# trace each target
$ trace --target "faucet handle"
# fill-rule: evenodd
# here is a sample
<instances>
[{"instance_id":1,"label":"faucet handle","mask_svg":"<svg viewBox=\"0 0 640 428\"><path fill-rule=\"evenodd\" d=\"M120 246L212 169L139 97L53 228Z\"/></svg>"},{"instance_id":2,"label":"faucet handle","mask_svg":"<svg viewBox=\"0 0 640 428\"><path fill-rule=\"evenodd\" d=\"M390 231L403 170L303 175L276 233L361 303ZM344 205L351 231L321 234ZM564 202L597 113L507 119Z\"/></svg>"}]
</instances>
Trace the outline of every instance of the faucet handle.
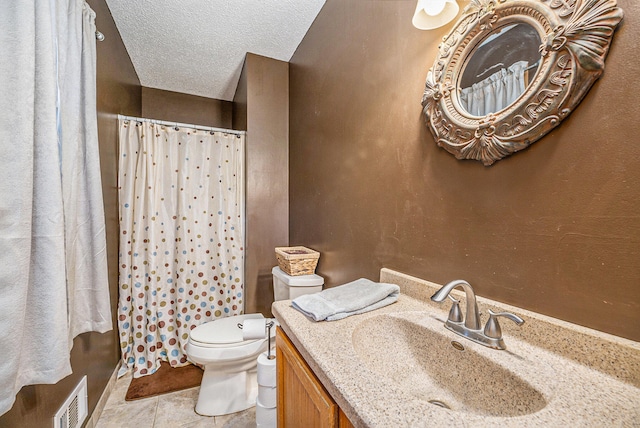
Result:
<instances>
[{"instance_id":1,"label":"faucet handle","mask_svg":"<svg viewBox=\"0 0 640 428\"><path fill-rule=\"evenodd\" d=\"M484 335L491 338L500 339L502 336L501 328L498 321L497 317L504 317L514 322L519 326L523 324L524 320L516 315L506 312L496 313L489 309L488 311L490 316L485 326L484 331Z\"/></svg>"},{"instance_id":2,"label":"faucet handle","mask_svg":"<svg viewBox=\"0 0 640 428\"><path fill-rule=\"evenodd\" d=\"M463 320L459 305L459 301L449 294L448 296L452 301L453 303L449 312L448 319L450 321L458 323L462 322Z\"/></svg>"}]
</instances>

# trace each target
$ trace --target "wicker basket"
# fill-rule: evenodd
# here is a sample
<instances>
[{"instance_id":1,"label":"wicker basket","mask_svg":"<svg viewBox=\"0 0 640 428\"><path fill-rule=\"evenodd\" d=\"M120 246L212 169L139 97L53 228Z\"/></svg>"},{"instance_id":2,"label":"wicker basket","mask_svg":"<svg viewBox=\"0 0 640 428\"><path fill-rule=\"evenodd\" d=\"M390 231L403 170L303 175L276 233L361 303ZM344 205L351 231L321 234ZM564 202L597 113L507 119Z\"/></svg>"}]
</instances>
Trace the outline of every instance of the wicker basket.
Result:
<instances>
[{"instance_id":1,"label":"wicker basket","mask_svg":"<svg viewBox=\"0 0 640 428\"><path fill-rule=\"evenodd\" d=\"M276 256L280 269L289 275L294 276L314 274L320 254L314 250L301 246L296 247L276 247L275 250Z\"/></svg>"}]
</instances>

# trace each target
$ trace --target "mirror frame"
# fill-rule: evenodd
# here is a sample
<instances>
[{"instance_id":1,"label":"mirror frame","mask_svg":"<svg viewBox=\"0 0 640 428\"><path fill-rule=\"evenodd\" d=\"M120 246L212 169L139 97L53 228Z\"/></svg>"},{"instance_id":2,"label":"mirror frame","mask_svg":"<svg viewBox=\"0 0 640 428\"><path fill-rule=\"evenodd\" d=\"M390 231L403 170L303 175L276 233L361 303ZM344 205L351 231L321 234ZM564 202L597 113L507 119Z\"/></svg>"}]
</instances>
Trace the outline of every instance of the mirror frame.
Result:
<instances>
[{"instance_id":1,"label":"mirror frame","mask_svg":"<svg viewBox=\"0 0 640 428\"><path fill-rule=\"evenodd\" d=\"M604 71L604 62L616 27L623 17L623 13L614 0L471 0L449 34L443 38L433 67L428 72L422 104L427 123L437 144L459 159L472 159L481 161L485 166L523 149L544 136L569 115ZM463 72L466 60L471 57L482 41L497 29L515 23L528 23L540 34L540 64L524 93L507 108L483 117L472 116L460 105L457 86Z\"/></svg>"}]
</instances>

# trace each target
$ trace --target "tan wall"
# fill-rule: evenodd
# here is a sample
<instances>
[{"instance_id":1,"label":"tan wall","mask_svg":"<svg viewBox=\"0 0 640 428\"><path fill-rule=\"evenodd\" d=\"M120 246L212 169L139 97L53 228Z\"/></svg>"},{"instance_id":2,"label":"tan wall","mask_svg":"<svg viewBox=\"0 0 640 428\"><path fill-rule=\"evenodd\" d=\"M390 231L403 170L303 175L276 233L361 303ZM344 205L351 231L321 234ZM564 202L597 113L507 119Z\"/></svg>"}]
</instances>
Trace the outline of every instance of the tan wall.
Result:
<instances>
[{"instance_id":1,"label":"tan wall","mask_svg":"<svg viewBox=\"0 0 640 428\"><path fill-rule=\"evenodd\" d=\"M422 118L420 102L427 70L433 63L438 43L448 30L418 31L410 23L416 2L343 0L328 0L290 63L290 242L321 250L318 271L331 287L362 276L376 279L382 266L441 283L460 278L470 281L479 295L640 341L640 144L639 104L640 78L635 70L636 47L640 39L640 4L631 0L618 0L626 15L614 38L605 73L566 122L531 147L489 167L473 161L459 161L436 145Z\"/></svg>"},{"instance_id":2,"label":"tan wall","mask_svg":"<svg viewBox=\"0 0 640 428\"><path fill-rule=\"evenodd\" d=\"M147 118L223 128L228 129L232 127L232 110L233 106L231 102L164 90L142 87L142 117Z\"/></svg>"},{"instance_id":3,"label":"tan wall","mask_svg":"<svg viewBox=\"0 0 640 428\"><path fill-rule=\"evenodd\" d=\"M245 281L245 312L262 312L268 317L273 300L272 267L277 264L274 251L275 246L286 246L289 242L288 217L288 176L289 89L288 63L252 54L247 54L234 100L234 128L246 130L246 236Z\"/></svg>"},{"instance_id":4,"label":"tan wall","mask_svg":"<svg viewBox=\"0 0 640 428\"><path fill-rule=\"evenodd\" d=\"M105 41L97 43L97 88L99 140L105 209L111 304L114 313L117 306L118 240L118 214L116 181L117 175L117 124L116 117L117 113L139 116L141 112L141 98L139 81L104 0L89 0L89 4L97 12L96 26L105 36ZM76 337L71 354L71 362L73 373L54 385L33 385L22 388L12 409L0 417L0 427L50 427L55 414L83 376L88 376L88 403L90 416L120 358L116 323L114 315L114 331L102 334L86 333Z\"/></svg>"},{"instance_id":5,"label":"tan wall","mask_svg":"<svg viewBox=\"0 0 640 428\"><path fill-rule=\"evenodd\" d=\"M235 130L247 130L247 85L248 73L246 59L243 65L233 100L232 127Z\"/></svg>"}]
</instances>

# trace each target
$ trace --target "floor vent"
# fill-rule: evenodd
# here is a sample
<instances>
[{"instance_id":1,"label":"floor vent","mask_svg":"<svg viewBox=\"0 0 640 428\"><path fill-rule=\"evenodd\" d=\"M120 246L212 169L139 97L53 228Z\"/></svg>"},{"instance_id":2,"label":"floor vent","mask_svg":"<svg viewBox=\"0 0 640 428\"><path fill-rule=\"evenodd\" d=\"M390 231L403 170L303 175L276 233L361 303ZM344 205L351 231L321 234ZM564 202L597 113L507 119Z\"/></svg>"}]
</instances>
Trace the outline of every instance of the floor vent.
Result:
<instances>
[{"instance_id":1,"label":"floor vent","mask_svg":"<svg viewBox=\"0 0 640 428\"><path fill-rule=\"evenodd\" d=\"M54 417L54 428L77 428L81 427L88 414L87 395L87 377L84 376L71 395L70 395Z\"/></svg>"}]
</instances>

